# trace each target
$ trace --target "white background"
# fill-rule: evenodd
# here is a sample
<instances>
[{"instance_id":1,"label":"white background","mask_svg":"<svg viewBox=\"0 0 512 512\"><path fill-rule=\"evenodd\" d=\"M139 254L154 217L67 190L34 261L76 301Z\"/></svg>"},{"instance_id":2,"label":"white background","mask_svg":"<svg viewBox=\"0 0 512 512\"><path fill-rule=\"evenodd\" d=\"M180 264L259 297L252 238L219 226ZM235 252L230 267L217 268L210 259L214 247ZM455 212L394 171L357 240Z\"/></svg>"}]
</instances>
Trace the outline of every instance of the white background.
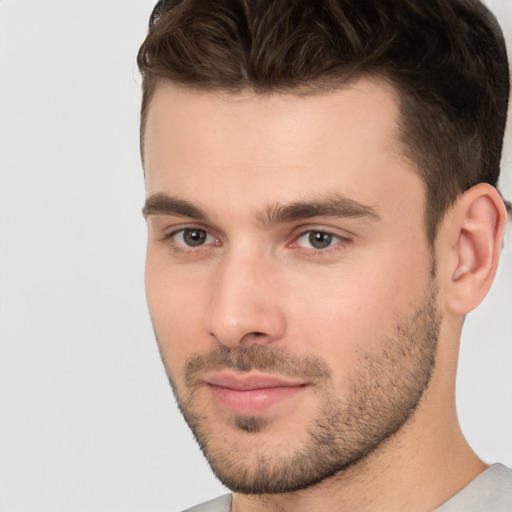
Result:
<instances>
[{"instance_id":1,"label":"white background","mask_svg":"<svg viewBox=\"0 0 512 512\"><path fill-rule=\"evenodd\" d=\"M143 38L153 0L0 0L0 510L4 512L117 511L174 511L222 493L222 487L215 481L178 413L157 352L145 304L143 274L145 227L141 214L144 186L138 150L140 80L135 64L136 51ZM485 460L512 463L512 234L510 228L497 283L483 306L468 318L463 337L458 393L461 423L471 443ZM488 2L499 15L509 39L509 52L512 56L512 0ZM512 199L512 143L510 132L501 190Z\"/></svg>"}]
</instances>

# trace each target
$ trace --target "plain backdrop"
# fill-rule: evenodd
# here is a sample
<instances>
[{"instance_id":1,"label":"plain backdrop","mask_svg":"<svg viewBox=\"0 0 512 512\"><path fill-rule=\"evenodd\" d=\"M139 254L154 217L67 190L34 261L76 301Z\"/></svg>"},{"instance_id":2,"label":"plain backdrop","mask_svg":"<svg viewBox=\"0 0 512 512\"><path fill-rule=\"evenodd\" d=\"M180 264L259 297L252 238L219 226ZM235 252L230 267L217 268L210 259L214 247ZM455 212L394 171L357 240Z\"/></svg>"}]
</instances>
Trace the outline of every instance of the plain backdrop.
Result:
<instances>
[{"instance_id":1,"label":"plain backdrop","mask_svg":"<svg viewBox=\"0 0 512 512\"><path fill-rule=\"evenodd\" d=\"M145 194L138 148L140 80L135 64L136 51L143 38L153 0L0 0L0 510L4 512L117 511L175 511L223 493L223 487L214 479L178 413L157 352L145 302L143 279L145 228L141 212ZM510 226L497 281L485 303L468 318L464 329L457 395L462 428L482 458L512 464L512 235ZM502 21L512 55L512 0L488 1ZM512 199L512 140L509 132L503 167L502 191Z\"/></svg>"}]
</instances>

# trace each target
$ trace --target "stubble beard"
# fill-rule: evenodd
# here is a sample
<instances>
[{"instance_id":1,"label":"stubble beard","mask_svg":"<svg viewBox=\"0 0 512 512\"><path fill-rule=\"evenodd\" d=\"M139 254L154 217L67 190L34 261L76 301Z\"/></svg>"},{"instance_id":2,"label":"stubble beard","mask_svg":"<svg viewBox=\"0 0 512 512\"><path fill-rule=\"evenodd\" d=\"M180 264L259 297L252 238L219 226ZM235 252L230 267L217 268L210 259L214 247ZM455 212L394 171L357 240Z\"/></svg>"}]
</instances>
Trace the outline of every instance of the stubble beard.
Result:
<instances>
[{"instance_id":1,"label":"stubble beard","mask_svg":"<svg viewBox=\"0 0 512 512\"><path fill-rule=\"evenodd\" d=\"M352 466L366 458L400 430L412 417L429 383L434 365L441 320L437 305L437 288L434 277L423 302L413 314L399 320L393 333L380 343L378 352L362 354L344 398L334 396L329 366L315 356L296 358L280 348L269 345L256 345L231 349L220 347L212 353L194 356L188 363L185 370L186 394L181 397L169 372L169 377L179 408L216 476L223 484L234 492L257 495L292 492L310 487ZM257 370L291 376L300 376L317 381L317 391L322 398L319 413L303 438L292 452L280 453L259 445L257 433L265 433L267 419L257 416L233 416L231 427L248 436L253 435L255 455L243 452L234 444L224 443L220 446L213 441L210 429L215 429L217 425L208 425L208 419L199 408L196 376L206 371L231 367L239 371Z\"/></svg>"}]
</instances>

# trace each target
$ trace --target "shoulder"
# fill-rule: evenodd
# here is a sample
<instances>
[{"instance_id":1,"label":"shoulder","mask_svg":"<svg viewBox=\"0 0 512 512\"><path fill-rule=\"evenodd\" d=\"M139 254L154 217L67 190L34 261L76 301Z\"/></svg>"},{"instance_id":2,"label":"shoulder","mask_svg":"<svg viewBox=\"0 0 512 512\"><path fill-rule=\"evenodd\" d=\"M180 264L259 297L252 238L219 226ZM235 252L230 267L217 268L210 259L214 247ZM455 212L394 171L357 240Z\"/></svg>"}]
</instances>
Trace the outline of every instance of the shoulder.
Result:
<instances>
[{"instance_id":1,"label":"shoulder","mask_svg":"<svg viewBox=\"0 0 512 512\"><path fill-rule=\"evenodd\" d=\"M437 512L508 512L512 511L512 470L501 464L493 464L457 494L443 505L435 511Z\"/></svg>"},{"instance_id":2,"label":"shoulder","mask_svg":"<svg viewBox=\"0 0 512 512\"><path fill-rule=\"evenodd\" d=\"M231 510L232 494L228 494L219 497L215 499L203 503L183 511L184 512L230 512Z\"/></svg>"}]
</instances>

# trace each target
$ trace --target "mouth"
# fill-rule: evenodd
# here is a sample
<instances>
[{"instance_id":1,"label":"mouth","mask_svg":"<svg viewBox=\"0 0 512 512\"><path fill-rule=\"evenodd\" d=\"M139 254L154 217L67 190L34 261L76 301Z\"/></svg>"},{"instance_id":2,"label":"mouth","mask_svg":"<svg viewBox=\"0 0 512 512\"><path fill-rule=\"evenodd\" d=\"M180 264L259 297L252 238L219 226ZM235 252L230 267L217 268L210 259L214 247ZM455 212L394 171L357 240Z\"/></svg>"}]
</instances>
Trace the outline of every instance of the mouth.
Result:
<instances>
[{"instance_id":1,"label":"mouth","mask_svg":"<svg viewBox=\"0 0 512 512\"><path fill-rule=\"evenodd\" d=\"M262 414L278 404L288 400L304 391L309 386L307 382L270 375L263 375L254 373L241 375L233 372L221 372L206 376L204 381L208 388L216 405L229 412L244 415L253 415Z\"/></svg>"}]
</instances>

